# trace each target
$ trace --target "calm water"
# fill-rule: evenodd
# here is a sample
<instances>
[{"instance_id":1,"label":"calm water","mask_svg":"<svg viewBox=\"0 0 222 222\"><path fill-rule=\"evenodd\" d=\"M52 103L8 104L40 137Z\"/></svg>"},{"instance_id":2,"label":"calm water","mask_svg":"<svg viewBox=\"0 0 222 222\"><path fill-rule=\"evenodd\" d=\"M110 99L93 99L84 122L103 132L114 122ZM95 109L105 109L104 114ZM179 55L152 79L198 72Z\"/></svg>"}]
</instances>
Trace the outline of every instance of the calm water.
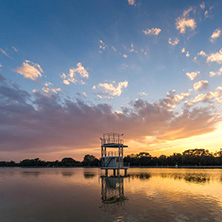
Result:
<instances>
[{"instance_id":1,"label":"calm water","mask_svg":"<svg viewBox=\"0 0 222 222\"><path fill-rule=\"evenodd\" d=\"M129 177L122 178L108 177L110 178L101 177L101 173L100 169L89 169L75 168L69 169L65 168L61 169L38 169L2 168L0 171L0 222L53 221L71 221L76 222L81 221L119 221L127 221L131 222L142 221L222 221L222 170L213 169L129 169Z\"/></svg>"}]
</instances>

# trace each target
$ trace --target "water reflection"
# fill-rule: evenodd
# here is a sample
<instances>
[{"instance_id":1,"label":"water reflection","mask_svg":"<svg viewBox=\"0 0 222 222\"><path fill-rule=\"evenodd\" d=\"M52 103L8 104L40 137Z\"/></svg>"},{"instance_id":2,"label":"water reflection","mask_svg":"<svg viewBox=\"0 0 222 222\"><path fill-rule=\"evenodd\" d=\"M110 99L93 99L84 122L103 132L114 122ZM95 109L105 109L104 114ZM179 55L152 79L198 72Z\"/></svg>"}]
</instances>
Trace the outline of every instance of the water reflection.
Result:
<instances>
[{"instance_id":1,"label":"water reflection","mask_svg":"<svg viewBox=\"0 0 222 222\"><path fill-rule=\"evenodd\" d=\"M137 172L131 172L133 173L129 173L129 177L133 179L147 180L150 179L151 175L150 173L144 173L146 172L141 173Z\"/></svg>"},{"instance_id":2,"label":"water reflection","mask_svg":"<svg viewBox=\"0 0 222 222\"><path fill-rule=\"evenodd\" d=\"M210 180L214 180L214 178L208 174L198 173L175 173L171 174L167 173L160 173L162 174L158 174L163 178L170 178L176 180L185 180L186 182L193 183L197 183L201 184L202 183L210 182Z\"/></svg>"},{"instance_id":3,"label":"water reflection","mask_svg":"<svg viewBox=\"0 0 222 222\"><path fill-rule=\"evenodd\" d=\"M202 169L198 170L194 169L148 169L130 168L128 177L101 177L101 171L95 168L47 168L43 169L31 168L19 168L15 169L0 169L0 205L1 221L8 222L15 221L19 222L28 221L36 222L61 221L113 222L122 221L133 221L138 222L153 221L157 222L168 221L222 221L222 169L218 170Z\"/></svg>"},{"instance_id":4,"label":"water reflection","mask_svg":"<svg viewBox=\"0 0 222 222\"><path fill-rule=\"evenodd\" d=\"M87 179L91 179L95 177L97 175L93 172L84 171L84 178Z\"/></svg>"},{"instance_id":5,"label":"water reflection","mask_svg":"<svg viewBox=\"0 0 222 222\"><path fill-rule=\"evenodd\" d=\"M23 171L21 172L22 176L29 177L37 177L42 173L39 171Z\"/></svg>"},{"instance_id":6,"label":"water reflection","mask_svg":"<svg viewBox=\"0 0 222 222\"><path fill-rule=\"evenodd\" d=\"M122 204L126 199L127 201L127 197L124 196L124 181L125 177L106 177L102 176L101 179L101 192L102 196L101 198L103 203L106 204Z\"/></svg>"},{"instance_id":7,"label":"water reflection","mask_svg":"<svg viewBox=\"0 0 222 222\"><path fill-rule=\"evenodd\" d=\"M72 177L74 174L74 172L72 171L62 171L62 176L65 177Z\"/></svg>"}]
</instances>

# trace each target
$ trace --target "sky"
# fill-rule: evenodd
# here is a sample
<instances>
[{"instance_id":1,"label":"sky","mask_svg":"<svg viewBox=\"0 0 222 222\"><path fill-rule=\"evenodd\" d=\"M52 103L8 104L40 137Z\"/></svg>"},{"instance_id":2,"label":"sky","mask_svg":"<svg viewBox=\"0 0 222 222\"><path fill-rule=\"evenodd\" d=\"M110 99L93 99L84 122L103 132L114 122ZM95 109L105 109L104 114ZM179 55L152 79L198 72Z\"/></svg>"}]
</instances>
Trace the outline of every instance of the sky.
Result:
<instances>
[{"instance_id":1,"label":"sky","mask_svg":"<svg viewBox=\"0 0 222 222\"><path fill-rule=\"evenodd\" d=\"M0 160L19 160L38 157L45 160L54 160L69 156L80 161L88 152L100 158L100 137L105 133L111 132L124 133L124 141L129 147L125 150L125 154L148 152L153 156L167 155L193 148L205 148L213 152L222 148L222 115L221 111L222 97L222 1L216 0L199 1L183 0L158 0L154 1L140 0L84 0L12 1L2 0L0 10Z\"/></svg>"}]
</instances>

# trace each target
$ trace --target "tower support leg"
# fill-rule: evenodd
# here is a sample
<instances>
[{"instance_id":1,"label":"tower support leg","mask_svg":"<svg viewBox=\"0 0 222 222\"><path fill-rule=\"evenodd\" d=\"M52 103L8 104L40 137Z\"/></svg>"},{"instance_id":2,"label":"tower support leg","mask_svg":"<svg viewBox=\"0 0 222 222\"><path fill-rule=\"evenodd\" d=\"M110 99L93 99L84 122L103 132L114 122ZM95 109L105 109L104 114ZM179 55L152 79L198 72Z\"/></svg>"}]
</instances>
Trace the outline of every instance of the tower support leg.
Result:
<instances>
[{"instance_id":1,"label":"tower support leg","mask_svg":"<svg viewBox=\"0 0 222 222\"><path fill-rule=\"evenodd\" d=\"M127 176L127 169L125 169L125 176Z\"/></svg>"},{"instance_id":2,"label":"tower support leg","mask_svg":"<svg viewBox=\"0 0 222 222\"><path fill-rule=\"evenodd\" d=\"M116 176L116 171L117 170L113 169L113 176Z\"/></svg>"},{"instance_id":3,"label":"tower support leg","mask_svg":"<svg viewBox=\"0 0 222 222\"><path fill-rule=\"evenodd\" d=\"M121 175L120 174L119 170L120 171L121 170L117 169L117 176Z\"/></svg>"},{"instance_id":4,"label":"tower support leg","mask_svg":"<svg viewBox=\"0 0 222 222\"><path fill-rule=\"evenodd\" d=\"M105 169L105 175L107 178L108 174L108 169Z\"/></svg>"}]
</instances>

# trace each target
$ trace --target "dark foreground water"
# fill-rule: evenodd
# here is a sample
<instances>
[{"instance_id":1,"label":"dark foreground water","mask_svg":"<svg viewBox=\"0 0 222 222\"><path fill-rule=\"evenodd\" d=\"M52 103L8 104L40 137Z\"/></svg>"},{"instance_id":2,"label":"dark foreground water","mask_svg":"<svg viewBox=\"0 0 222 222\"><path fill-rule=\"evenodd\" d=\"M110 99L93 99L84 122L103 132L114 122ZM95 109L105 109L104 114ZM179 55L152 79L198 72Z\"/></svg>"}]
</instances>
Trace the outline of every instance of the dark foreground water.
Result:
<instances>
[{"instance_id":1,"label":"dark foreground water","mask_svg":"<svg viewBox=\"0 0 222 222\"><path fill-rule=\"evenodd\" d=\"M101 173L100 169L73 168L41 169L0 168L0 222L16 222L37 221L42 222L49 221L70 221L74 222L97 221L111 222L116 221L128 221L130 222L143 221L222 221L222 169L129 169L129 177L122 177L118 178L112 177L101 177Z\"/></svg>"}]
</instances>

